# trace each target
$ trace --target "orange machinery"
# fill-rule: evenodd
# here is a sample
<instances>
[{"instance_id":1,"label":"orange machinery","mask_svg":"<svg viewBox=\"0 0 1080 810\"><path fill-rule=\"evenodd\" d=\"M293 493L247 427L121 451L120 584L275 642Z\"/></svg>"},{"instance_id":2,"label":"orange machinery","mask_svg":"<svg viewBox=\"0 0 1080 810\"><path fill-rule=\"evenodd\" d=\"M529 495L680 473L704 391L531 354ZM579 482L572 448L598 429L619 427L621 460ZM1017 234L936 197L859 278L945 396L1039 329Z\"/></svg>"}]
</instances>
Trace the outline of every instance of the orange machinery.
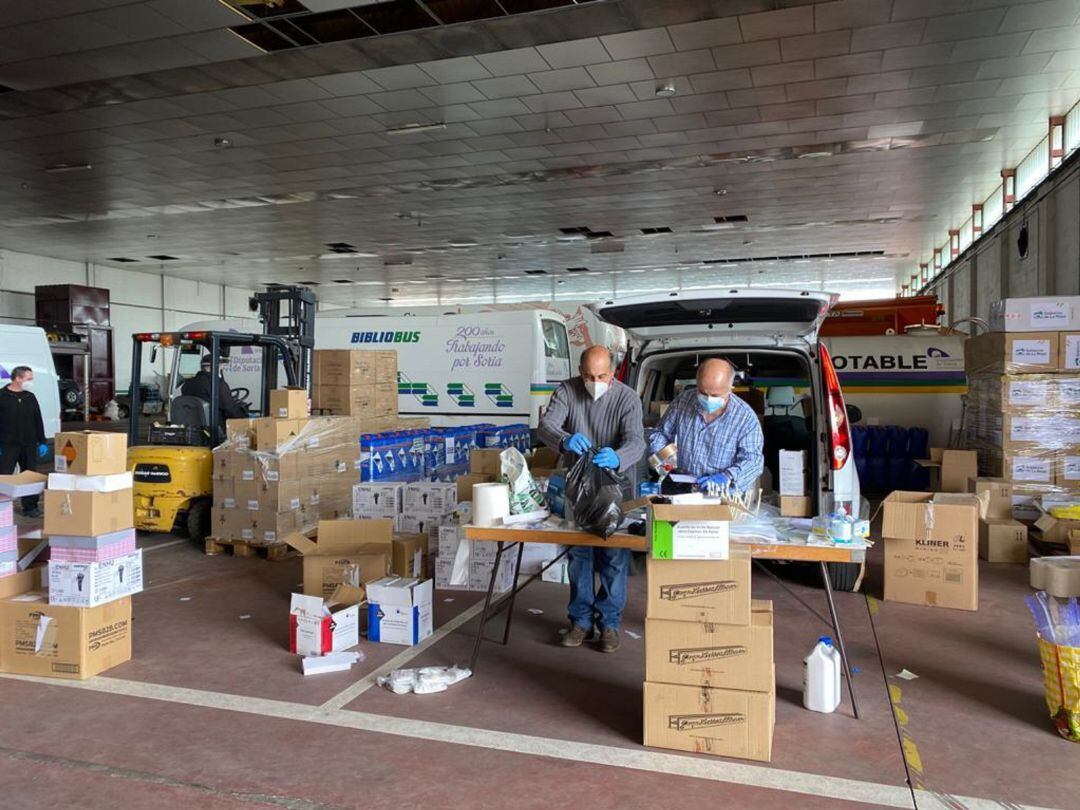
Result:
<instances>
[{"instance_id":1,"label":"orange machinery","mask_svg":"<svg viewBox=\"0 0 1080 810\"><path fill-rule=\"evenodd\" d=\"M831 309L819 332L822 337L899 335L906 334L906 327L923 325L936 326L943 309L934 295L861 301L841 302Z\"/></svg>"}]
</instances>

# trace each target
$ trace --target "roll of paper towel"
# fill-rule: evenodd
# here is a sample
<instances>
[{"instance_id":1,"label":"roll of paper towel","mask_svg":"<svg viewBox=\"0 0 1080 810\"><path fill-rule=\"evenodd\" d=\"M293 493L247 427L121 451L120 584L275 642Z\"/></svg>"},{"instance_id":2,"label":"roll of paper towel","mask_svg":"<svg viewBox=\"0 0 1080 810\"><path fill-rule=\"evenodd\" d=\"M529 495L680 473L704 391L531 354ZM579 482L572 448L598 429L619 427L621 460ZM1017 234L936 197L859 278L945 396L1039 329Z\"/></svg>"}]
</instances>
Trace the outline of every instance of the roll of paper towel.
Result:
<instances>
[{"instance_id":1,"label":"roll of paper towel","mask_svg":"<svg viewBox=\"0 0 1080 810\"><path fill-rule=\"evenodd\" d=\"M502 518L510 515L509 487L505 484L499 483L482 483L474 485L473 490L472 523L478 526L490 526L500 523Z\"/></svg>"}]
</instances>

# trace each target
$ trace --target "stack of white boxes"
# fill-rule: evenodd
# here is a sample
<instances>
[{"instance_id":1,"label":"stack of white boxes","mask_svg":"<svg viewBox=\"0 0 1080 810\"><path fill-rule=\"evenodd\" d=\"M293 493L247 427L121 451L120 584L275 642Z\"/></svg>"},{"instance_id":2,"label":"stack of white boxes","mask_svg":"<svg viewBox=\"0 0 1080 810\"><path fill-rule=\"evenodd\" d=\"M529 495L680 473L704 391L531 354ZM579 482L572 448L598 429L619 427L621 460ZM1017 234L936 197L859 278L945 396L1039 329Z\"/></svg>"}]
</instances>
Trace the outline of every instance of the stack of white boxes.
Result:
<instances>
[{"instance_id":1,"label":"stack of white boxes","mask_svg":"<svg viewBox=\"0 0 1080 810\"><path fill-rule=\"evenodd\" d=\"M50 557L48 568L49 604L90 608L139 593L143 588L142 553L135 545L132 475L127 469L126 435L116 433L82 432L56 434L56 473L50 475L45 497L44 533L49 537Z\"/></svg>"},{"instance_id":2,"label":"stack of white boxes","mask_svg":"<svg viewBox=\"0 0 1080 810\"><path fill-rule=\"evenodd\" d=\"M458 504L457 495L457 484L452 481L423 481L405 484L403 489L401 514L396 517L396 530L403 533L427 535L429 555L438 556L439 531L442 526L452 524Z\"/></svg>"},{"instance_id":3,"label":"stack of white boxes","mask_svg":"<svg viewBox=\"0 0 1080 810\"><path fill-rule=\"evenodd\" d=\"M494 567L497 553L497 543L492 541L465 540L463 527L456 525L444 525L439 528L439 539L435 570L435 587L439 589L481 591L487 590ZM493 592L500 593L510 590L513 586L514 566L517 550L511 549L503 553ZM460 546L467 544L467 571L463 567L461 581L453 582L455 562L459 554L466 553Z\"/></svg>"}]
</instances>

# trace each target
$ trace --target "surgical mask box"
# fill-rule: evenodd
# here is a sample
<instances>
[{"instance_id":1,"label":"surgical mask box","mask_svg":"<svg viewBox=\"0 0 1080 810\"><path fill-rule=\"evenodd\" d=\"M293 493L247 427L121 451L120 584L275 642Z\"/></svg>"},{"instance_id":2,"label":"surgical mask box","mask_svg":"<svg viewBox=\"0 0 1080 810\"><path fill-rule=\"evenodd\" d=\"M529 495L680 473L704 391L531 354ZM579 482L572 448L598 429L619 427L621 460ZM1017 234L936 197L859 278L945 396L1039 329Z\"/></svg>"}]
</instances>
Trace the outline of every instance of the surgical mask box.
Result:
<instances>
[{"instance_id":1,"label":"surgical mask box","mask_svg":"<svg viewBox=\"0 0 1080 810\"><path fill-rule=\"evenodd\" d=\"M362 483L354 485L352 489L353 497L352 507L354 518L395 518L402 513L402 505L404 484L400 483Z\"/></svg>"},{"instance_id":2,"label":"surgical mask box","mask_svg":"<svg viewBox=\"0 0 1080 810\"><path fill-rule=\"evenodd\" d=\"M131 598L125 597L91 608L49 605L42 577L45 567L36 567L0 580L0 672L80 680L89 678L131 659Z\"/></svg>"},{"instance_id":3,"label":"surgical mask box","mask_svg":"<svg viewBox=\"0 0 1080 810\"><path fill-rule=\"evenodd\" d=\"M332 598L328 600L315 596L294 593L291 597L289 635L289 646L290 652L306 656L320 656L346 650L359 644L360 619L363 597L363 590L341 586L335 590Z\"/></svg>"},{"instance_id":4,"label":"surgical mask box","mask_svg":"<svg viewBox=\"0 0 1080 810\"><path fill-rule=\"evenodd\" d=\"M806 468L807 454L805 450L779 450L779 493L783 496L806 496Z\"/></svg>"},{"instance_id":5,"label":"surgical mask box","mask_svg":"<svg viewBox=\"0 0 1080 810\"><path fill-rule=\"evenodd\" d=\"M110 475L124 473L127 469L127 438L125 433L81 431L58 433L54 439L55 451L54 468L56 472L67 473L78 475Z\"/></svg>"},{"instance_id":6,"label":"surgical mask box","mask_svg":"<svg viewBox=\"0 0 1080 810\"><path fill-rule=\"evenodd\" d=\"M429 579L424 581L408 578L388 577L370 583L367 587L368 607L368 641L413 646L433 634L433 582Z\"/></svg>"},{"instance_id":7,"label":"surgical mask box","mask_svg":"<svg viewBox=\"0 0 1080 810\"><path fill-rule=\"evenodd\" d=\"M647 516L647 541L651 549L652 558L658 560L726 560L729 556L729 524L734 515L728 506L704 503L683 505L650 503Z\"/></svg>"},{"instance_id":8,"label":"surgical mask box","mask_svg":"<svg viewBox=\"0 0 1080 810\"><path fill-rule=\"evenodd\" d=\"M56 605L90 608L141 592L143 588L143 572L142 549L133 553L103 562L69 562L49 561L48 566L49 604Z\"/></svg>"}]
</instances>

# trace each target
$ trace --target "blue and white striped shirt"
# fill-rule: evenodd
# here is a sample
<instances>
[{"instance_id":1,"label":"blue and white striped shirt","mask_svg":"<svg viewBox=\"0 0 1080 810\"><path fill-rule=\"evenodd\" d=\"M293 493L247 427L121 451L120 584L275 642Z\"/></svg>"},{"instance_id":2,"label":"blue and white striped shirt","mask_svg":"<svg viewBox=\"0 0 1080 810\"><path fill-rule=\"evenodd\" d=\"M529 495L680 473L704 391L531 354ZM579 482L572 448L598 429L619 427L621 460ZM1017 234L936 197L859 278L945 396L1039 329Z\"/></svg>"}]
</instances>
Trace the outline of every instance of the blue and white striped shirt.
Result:
<instances>
[{"instance_id":1,"label":"blue and white striped shirt","mask_svg":"<svg viewBox=\"0 0 1080 810\"><path fill-rule=\"evenodd\" d=\"M731 393L724 413L709 423L705 422L702 409L698 403L696 389L689 389L675 399L654 430L649 441L649 453L654 453L671 443L677 444L678 469L698 477L721 472L727 474L737 489L743 491L751 487L763 471L763 435L758 416L746 402Z\"/></svg>"}]
</instances>

